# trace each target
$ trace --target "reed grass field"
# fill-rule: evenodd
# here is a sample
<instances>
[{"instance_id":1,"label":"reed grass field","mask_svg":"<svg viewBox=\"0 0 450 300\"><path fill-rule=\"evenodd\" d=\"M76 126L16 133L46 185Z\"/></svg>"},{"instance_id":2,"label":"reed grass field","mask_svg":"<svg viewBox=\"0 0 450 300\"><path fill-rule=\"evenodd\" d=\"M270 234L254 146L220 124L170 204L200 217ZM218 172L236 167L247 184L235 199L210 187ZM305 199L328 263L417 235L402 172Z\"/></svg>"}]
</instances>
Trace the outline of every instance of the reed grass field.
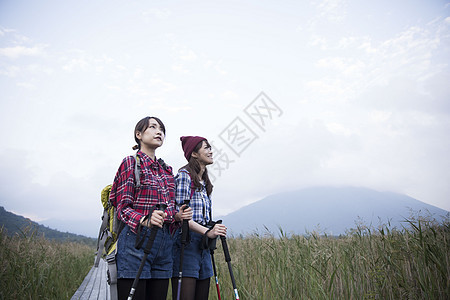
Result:
<instances>
[{"instance_id":1,"label":"reed grass field","mask_svg":"<svg viewBox=\"0 0 450 300\"><path fill-rule=\"evenodd\" d=\"M433 221L418 218L406 221L404 230L390 229L386 224L375 229L361 225L344 235L337 237L325 236L314 232L304 236L296 235L289 236L280 229L279 234L254 234L244 237L228 237L227 242L231 257L231 263L240 299L426 299L450 299L450 224L447 220L439 224ZM0 258L1 264L0 299L70 299L92 266L95 249L79 243L63 243L53 242L31 235L8 237L0 229ZM222 300L235 299L227 265L225 261L220 240L218 240L215 257ZM210 299L217 299L215 282L212 277L210 291ZM171 299L170 286L168 299Z\"/></svg>"},{"instance_id":2,"label":"reed grass field","mask_svg":"<svg viewBox=\"0 0 450 300\"><path fill-rule=\"evenodd\" d=\"M409 229L394 230L384 225L375 230L362 225L339 237L328 237L312 233L306 236L287 236L281 229L277 237L270 234L262 236L257 234L244 238L227 238L232 260L231 263L240 299L427 299L450 299L450 225L448 220L440 224L420 218L405 221L405 227ZM218 241L218 248L214 253L219 276L219 282L222 299L235 299L229 274L222 250ZM214 281L210 291L210 299L218 299Z\"/></svg>"},{"instance_id":3,"label":"reed grass field","mask_svg":"<svg viewBox=\"0 0 450 300\"><path fill-rule=\"evenodd\" d=\"M47 240L41 236L37 236L35 231L31 228L25 228L20 235L8 236L0 227L0 299L70 299L83 280L93 264L94 249L84 244L69 242L65 243Z\"/></svg>"}]
</instances>

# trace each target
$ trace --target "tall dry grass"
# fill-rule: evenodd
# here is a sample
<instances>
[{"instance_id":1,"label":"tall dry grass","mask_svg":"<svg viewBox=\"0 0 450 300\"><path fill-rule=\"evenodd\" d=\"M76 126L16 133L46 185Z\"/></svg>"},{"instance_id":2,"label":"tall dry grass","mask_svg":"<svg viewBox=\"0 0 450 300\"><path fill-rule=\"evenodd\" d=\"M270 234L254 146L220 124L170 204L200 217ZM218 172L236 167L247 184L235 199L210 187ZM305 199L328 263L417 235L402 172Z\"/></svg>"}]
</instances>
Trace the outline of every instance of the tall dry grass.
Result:
<instances>
[{"instance_id":1,"label":"tall dry grass","mask_svg":"<svg viewBox=\"0 0 450 300\"><path fill-rule=\"evenodd\" d=\"M277 237L272 234L256 234L246 237L229 237L227 241L232 259L231 263L235 277L240 299L438 299L450 299L450 224L448 220L440 224L420 218L406 220L406 228L398 230L385 225L375 229L361 225L344 235L337 237L332 237L311 233L306 236L288 236L281 230ZM27 232L19 236L9 237L0 230L0 299L70 299L92 266L94 249L81 244L52 242ZM234 299L232 284L219 240L215 255L222 299ZM217 299L214 282L211 281L210 299Z\"/></svg>"},{"instance_id":2,"label":"tall dry grass","mask_svg":"<svg viewBox=\"0 0 450 300\"><path fill-rule=\"evenodd\" d=\"M77 243L64 243L51 241L38 236L31 228L27 228L22 234L11 236L6 235L0 227L0 299L70 299L92 266L93 260L94 249L86 245Z\"/></svg>"},{"instance_id":3,"label":"tall dry grass","mask_svg":"<svg viewBox=\"0 0 450 300\"><path fill-rule=\"evenodd\" d=\"M244 238L228 238L228 244L232 259L232 265L239 293L240 299L450 299L450 225L449 221L439 224L419 218L406 221L407 229L397 230L384 225L375 230L361 225L342 237L328 237L312 233L307 236L288 236L281 231L278 237L268 234L262 236L257 234ZM227 266L223 258L222 250L220 244L215 253L222 299L235 299ZM210 291L211 299L217 299L214 282Z\"/></svg>"}]
</instances>

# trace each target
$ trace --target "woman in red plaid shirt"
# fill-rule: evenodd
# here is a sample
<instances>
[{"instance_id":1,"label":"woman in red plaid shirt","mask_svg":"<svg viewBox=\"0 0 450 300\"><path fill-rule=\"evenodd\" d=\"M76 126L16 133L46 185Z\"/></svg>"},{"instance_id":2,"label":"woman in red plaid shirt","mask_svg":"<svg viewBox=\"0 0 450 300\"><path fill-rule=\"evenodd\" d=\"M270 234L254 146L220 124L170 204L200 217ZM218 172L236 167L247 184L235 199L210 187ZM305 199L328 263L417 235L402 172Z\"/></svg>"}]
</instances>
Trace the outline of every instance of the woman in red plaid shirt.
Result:
<instances>
[{"instance_id":1,"label":"woman in red plaid shirt","mask_svg":"<svg viewBox=\"0 0 450 300\"><path fill-rule=\"evenodd\" d=\"M173 264L172 255L173 238L172 233L180 221L192 218L192 209L182 207L178 213L175 203L175 182L171 167L166 165L162 160L156 160L155 150L164 144L165 132L165 127L161 120L155 117L146 117L137 123L134 133L137 144L133 149L138 149L137 154L140 165L140 184L136 185L135 172L135 159L133 155L124 158L114 179L111 196L116 197L117 203L118 218L126 224L119 236L117 246L117 283L119 299L127 299L134 280L136 276L144 254L143 247L139 250L135 248L136 234L140 226L142 235L149 236L150 227L158 225L159 229L152 248L140 277L139 284L134 295L134 299L166 299L169 280L172 276L172 268ZM168 208L164 211L154 209L156 205L162 203L166 204ZM143 218L151 213L151 217L147 219ZM146 239L143 245L147 245Z\"/></svg>"}]
</instances>

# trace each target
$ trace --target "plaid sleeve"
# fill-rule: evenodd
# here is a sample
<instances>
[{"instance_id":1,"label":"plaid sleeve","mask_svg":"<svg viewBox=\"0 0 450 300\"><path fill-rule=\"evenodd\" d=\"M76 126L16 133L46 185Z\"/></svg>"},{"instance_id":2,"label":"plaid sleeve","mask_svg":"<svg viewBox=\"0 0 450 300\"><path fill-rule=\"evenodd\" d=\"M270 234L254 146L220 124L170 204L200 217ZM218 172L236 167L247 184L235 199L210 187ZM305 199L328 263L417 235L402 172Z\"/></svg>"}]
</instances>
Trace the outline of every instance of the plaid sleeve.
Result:
<instances>
[{"instance_id":1,"label":"plaid sleeve","mask_svg":"<svg viewBox=\"0 0 450 300\"><path fill-rule=\"evenodd\" d=\"M135 195L134 176L134 158L130 156L124 159L116 175L113 185L114 185L116 201L117 204L118 218L130 226L130 227L136 233L139 223L139 222L143 215L135 210L133 205Z\"/></svg>"},{"instance_id":2,"label":"plaid sleeve","mask_svg":"<svg viewBox=\"0 0 450 300\"><path fill-rule=\"evenodd\" d=\"M190 200L191 188L191 180L190 175L186 172L188 171L179 171L176 177L176 203L179 207L183 204L184 200Z\"/></svg>"}]
</instances>

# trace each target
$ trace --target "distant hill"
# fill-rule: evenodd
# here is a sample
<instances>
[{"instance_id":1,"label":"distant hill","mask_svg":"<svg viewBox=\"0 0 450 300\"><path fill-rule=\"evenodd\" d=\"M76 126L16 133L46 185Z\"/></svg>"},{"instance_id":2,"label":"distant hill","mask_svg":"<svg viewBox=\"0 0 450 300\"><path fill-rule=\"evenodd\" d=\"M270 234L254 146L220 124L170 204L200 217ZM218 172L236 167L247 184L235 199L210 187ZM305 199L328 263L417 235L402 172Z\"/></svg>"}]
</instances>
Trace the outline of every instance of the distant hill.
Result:
<instances>
[{"instance_id":1,"label":"distant hill","mask_svg":"<svg viewBox=\"0 0 450 300\"><path fill-rule=\"evenodd\" d=\"M6 229L6 234L11 235L17 234L21 235L26 234L33 234L42 235L46 238L52 240L62 241L79 242L94 246L96 245L96 239L91 238L80 235L70 233L66 232L61 232L39 224L27 218L15 214L7 211L2 207L0 205L0 227L3 227L3 233Z\"/></svg>"},{"instance_id":2,"label":"distant hill","mask_svg":"<svg viewBox=\"0 0 450 300\"><path fill-rule=\"evenodd\" d=\"M414 212L423 215L430 215L438 221L449 215L448 211L427 204L408 196L389 192L380 192L365 188L351 187L336 188L332 187L314 187L272 195L242 208L221 218L228 228L229 232L234 235L254 233L263 233L269 231L275 234L279 234L279 228L288 233L303 234L314 231L331 235L344 234L348 228L356 228L359 222L367 226L371 225L376 228L380 223L388 224L392 227L403 228L405 218L409 218Z\"/></svg>"},{"instance_id":3,"label":"distant hill","mask_svg":"<svg viewBox=\"0 0 450 300\"><path fill-rule=\"evenodd\" d=\"M55 218L43 220L39 223L45 226L55 229L62 232L74 232L71 230L76 230L77 234L83 235L88 237L97 238L99 233L99 229L102 221L101 217L103 212L100 212L98 218L91 220L85 220L63 219L55 219Z\"/></svg>"}]
</instances>

